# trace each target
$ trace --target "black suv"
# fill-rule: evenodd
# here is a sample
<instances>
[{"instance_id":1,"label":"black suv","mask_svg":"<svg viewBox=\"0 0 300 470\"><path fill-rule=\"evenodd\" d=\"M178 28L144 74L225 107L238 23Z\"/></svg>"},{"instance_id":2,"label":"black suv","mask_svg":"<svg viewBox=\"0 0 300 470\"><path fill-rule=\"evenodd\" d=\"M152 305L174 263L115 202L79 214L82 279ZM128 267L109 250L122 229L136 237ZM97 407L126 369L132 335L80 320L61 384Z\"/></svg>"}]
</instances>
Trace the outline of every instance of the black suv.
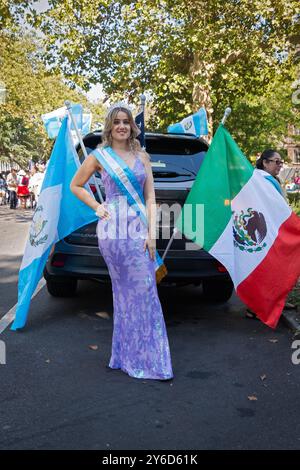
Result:
<instances>
[{"instance_id":1,"label":"black suv","mask_svg":"<svg viewBox=\"0 0 300 470\"><path fill-rule=\"evenodd\" d=\"M162 215L163 209L174 205L183 205L196 177L208 147L206 142L191 135L146 133L146 150L150 154L158 209L158 225L159 237L156 244L158 252L162 256L172 234L174 225L174 213L167 211L167 218ZM87 225L75 231L55 245L55 249L49 258L44 270L44 275L49 293L54 296L69 296L75 294L78 279L96 279L109 282L110 278L106 265L99 251L96 233L96 222ZM183 236L174 239L164 261L168 270L167 276L162 280L162 284L166 283L202 285L205 298L220 301L225 301L229 299L232 293L233 285L226 269L214 258L202 249L186 249L186 243L196 246ZM96 131L85 136L84 141L88 153L92 152L101 141L101 132ZM101 175L97 173L96 177L105 200L104 188L101 182ZM77 150L81 161L83 157L80 146ZM91 187L97 199L96 190L91 183Z\"/></svg>"}]
</instances>

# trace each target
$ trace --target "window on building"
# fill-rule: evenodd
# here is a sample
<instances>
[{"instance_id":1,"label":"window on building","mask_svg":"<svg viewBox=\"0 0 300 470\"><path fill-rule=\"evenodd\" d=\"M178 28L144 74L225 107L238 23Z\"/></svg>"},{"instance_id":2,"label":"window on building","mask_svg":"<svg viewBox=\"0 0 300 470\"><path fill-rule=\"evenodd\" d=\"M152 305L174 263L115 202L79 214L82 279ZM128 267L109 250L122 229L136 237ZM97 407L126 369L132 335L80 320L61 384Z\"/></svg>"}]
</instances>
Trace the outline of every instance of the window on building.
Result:
<instances>
[{"instance_id":1,"label":"window on building","mask_svg":"<svg viewBox=\"0 0 300 470\"><path fill-rule=\"evenodd\" d=\"M300 163L300 148L295 148L294 151L294 163Z\"/></svg>"}]
</instances>

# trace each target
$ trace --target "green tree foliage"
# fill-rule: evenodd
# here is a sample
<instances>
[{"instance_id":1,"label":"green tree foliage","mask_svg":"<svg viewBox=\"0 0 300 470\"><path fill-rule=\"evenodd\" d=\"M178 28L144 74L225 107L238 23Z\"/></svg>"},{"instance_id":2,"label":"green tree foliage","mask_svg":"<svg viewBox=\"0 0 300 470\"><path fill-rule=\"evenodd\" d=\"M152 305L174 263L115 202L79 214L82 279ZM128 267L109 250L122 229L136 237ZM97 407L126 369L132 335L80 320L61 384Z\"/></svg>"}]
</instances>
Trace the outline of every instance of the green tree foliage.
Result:
<instances>
[{"instance_id":1,"label":"green tree foliage","mask_svg":"<svg viewBox=\"0 0 300 470\"><path fill-rule=\"evenodd\" d=\"M293 108L291 98L293 82L289 83L281 84L279 79L269 85L267 92L264 96L246 95L234 101L232 114L226 124L229 129L247 156L253 157L267 148L275 148L286 158L286 150L285 145L288 133L288 128L287 124L294 124L299 125L299 108Z\"/></svg>"},{"instance_id":2,"label":"green tree foliage","mask_svg":"<svg viewBox=\"0 0 300 470\"><path fill-rule=\"evenodd\" d=\"M68 99L73 102L78 102L92 111L94 119L100 121L103 114L103 107L89 104L85 95L69 88L61 74L50 73L40 59L41 51L40 39L30 34L21 37L20 32L11 32L7 31L0 33L1 62L0 73L0 81L5 84L7 91L6 103L0 105L0 158L18 163L22 167L27 167L29 160L46 160L49 156L52 143L48 138L41 119L41 115L64 105L64 101Z\"/></svg>"},{"instance_id":3,"label":"green tree foliage","mask_svg":"<svg viewBox=\"0 0 300 470\"><path fill-rule=\"evenodd\" d=\"M0 29L11 28L16 28L18 21L22 18L25 13L26 8L31 4L32 5L38 0L0 0Z\"/></svg>"},{"instance_id":4,"label":"green tree foliage","mask_svg":"<svg viewBox=\"0 0 300 470\"><path fill-rule=\"evenodd\" d=\"M270 85L275 81L281 84L290 84L294 72L292 36L296 33L298 0L210 0L152 0L134 1L122 0L116 1L88 0L49 0L50 9L41 16L32 11L28 18L47 35L47 52L43 59L55 69L59 67L72 82L86 88L92 83L100 82L108 94L118 98L125 95L134 101L142 91L148 90L152 93L155 112L152 116L152 125L162 129L204 105L208 112L210 123L217 123L228 105L238 109L238 103L252 103L253 97L258 100L275 92Z\"/></svg>"}]
</instances>

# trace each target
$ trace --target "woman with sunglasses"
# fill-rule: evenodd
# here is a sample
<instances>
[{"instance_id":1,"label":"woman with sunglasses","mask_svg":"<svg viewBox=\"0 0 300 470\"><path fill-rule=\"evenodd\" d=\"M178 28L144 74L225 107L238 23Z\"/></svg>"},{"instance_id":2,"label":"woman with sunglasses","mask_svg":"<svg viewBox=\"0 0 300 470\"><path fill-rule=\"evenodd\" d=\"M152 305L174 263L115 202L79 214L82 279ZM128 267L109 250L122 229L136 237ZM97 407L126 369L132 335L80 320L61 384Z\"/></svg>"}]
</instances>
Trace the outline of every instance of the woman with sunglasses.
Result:
<instances>
[{"instance_id":1,"label":"woman with sunglasses","mask_svg":"<svg viewBox=\"0 0 300 470\"><path fill-rule=\"evenodd\" d=\"M271 182L278 192L284 197L284 194L278 176L284 162L281 158L280 154L276 151L271 149L267 149L262 152L256 163L256 168L263 171L267 180ZM256 314L252 310L248 309L246 311L246 318L253 318L257 319ZM296 306L286 301L285 308L292 309Z\"/></svg>"},{"instance_id":2,"label":"woman with sunglasses","mask_svg":"<svg viewBox=\"0 0 300 470\"><path fill-rule=\"evenodd\" d=\"M284 197L284 194L282 190L278 176L283 164L283 160L281 158L280 154L274 150L268 149L263 151L261 155L258 159L256 163L256 168L270 174L265 176L274 186L280 194Z\"/></svg>"}]
</instances>

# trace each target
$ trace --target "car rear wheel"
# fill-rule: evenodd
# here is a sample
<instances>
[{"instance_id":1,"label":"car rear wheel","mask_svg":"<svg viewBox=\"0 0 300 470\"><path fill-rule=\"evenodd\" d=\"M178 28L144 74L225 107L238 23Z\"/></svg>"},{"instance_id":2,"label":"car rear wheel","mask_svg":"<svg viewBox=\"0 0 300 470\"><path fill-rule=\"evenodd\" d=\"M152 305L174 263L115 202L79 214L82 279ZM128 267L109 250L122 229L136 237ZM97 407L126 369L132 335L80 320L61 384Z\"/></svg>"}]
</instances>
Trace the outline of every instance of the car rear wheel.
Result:
<instances>
[{"instance_id":1,"label":"car rear wheel","mask_svg":"<svg viewBox=\"0 0 300 470\"><path fill-rule=\"evenodd\" d=\"M46 281L49 294L55 297L71 297L75 295L76 294L77 286L77 279L69 279L59 280L59 281L51 279Z\"/></svg>"},{"instance_id":2,"label":"car rear wheel","mask_svg":"<svg viewBox=\"0 0 300 470\"><path fill-rule=\"evenodd\" d=\"M204 280L202 284L203 290L203 297L207 300L215 301L220 302L224 302L230 299L233 291L233 282L229 279L227 280Z\"/></svg>"}]
</instances>

